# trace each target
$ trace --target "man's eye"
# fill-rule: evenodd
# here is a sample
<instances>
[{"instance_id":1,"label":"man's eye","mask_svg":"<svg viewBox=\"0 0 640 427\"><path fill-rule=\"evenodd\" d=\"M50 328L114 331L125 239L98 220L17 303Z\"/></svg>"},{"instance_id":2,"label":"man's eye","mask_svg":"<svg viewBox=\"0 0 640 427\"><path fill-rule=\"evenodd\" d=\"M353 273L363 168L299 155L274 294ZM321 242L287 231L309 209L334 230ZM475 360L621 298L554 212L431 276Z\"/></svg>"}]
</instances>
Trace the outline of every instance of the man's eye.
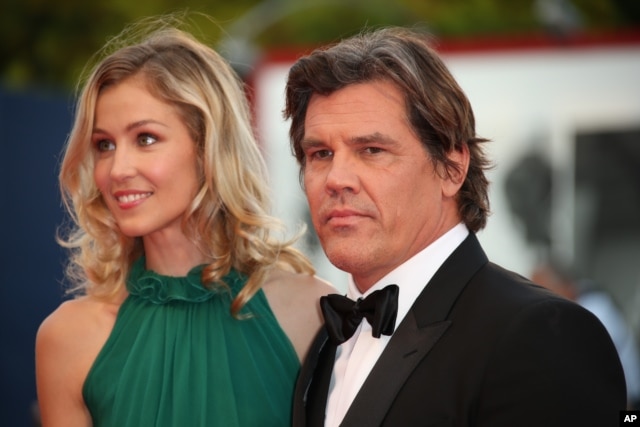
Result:
<instances>
[{"instance_id":1,"label":"man's eye","mask_svg":"<svg viewBox=\"0 0 640 427\"><path fill-rule=\"evenodd\" d=\"M374 154L379 153L383 151L381 148L377 147L367 147L363 150L367 153L370 154Z\"/></svg>"},{"instance_id":2,"label":"man's eye","mask_svg":"<svg viewBox=\"0 0 640 427\"><path fill-rule=\"evenodd\" d=\"M310 152L310 157L313 159L324 159L330 157L332 153L331 152L330 150L318 150L311 153Z\"/></svg>"},{"instance_id":3,"label":"man's eye","mask_svg":"<svg viewBox=\"0 0 640 427\"><path fill-rule=\"evenodd\" d=\"M157 142L157 138L153 135L144 133L146 134L143 134L139 135L138 139L138 143L142 146L146 146L151 145Z\"/></svg>"},{"instance_id":4,"label":"man's eye","mask_svg":"<svg viewBox=\"0 0 640 427\"><path fill-rule=\"evenodd\" d=\"M115 144L111 141L104 139L103 140L99 140L95 143L96 149L100 152L102 152L111 151L115 149Z\"/></svg>"}]
</instances>

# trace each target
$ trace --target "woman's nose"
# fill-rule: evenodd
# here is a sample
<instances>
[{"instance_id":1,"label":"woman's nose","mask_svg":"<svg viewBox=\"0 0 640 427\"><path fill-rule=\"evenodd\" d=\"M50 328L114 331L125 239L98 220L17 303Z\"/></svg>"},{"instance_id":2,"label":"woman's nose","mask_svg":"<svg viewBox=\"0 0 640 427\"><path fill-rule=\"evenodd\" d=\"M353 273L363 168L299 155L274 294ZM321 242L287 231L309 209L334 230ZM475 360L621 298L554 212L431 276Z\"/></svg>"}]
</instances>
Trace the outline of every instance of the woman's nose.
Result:
<instances>
[{"instance_id":1,"label":"woman's nose","mask_svg":"<svg viewBox=\"0 0 640 427\"><path fill-rule=\"evenodd\" d=\"M127 150L126 145L121 144L116 146L113 154L110 174L113 180L122 180L134 175L136 170L135 165L135 157L131 151Z\"/></svg>"}]
</instances>

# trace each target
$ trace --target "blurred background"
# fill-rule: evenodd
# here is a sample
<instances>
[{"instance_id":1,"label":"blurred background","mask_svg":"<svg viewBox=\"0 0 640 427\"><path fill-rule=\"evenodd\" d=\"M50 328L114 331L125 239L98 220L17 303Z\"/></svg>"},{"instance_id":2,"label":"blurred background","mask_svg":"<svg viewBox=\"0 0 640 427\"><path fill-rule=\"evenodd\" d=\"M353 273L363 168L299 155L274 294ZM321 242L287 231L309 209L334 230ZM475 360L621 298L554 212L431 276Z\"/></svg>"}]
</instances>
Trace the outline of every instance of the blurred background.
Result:
<instances>
[{"instance_id":1,"label":"blurred background","mask_svg":"<svg viewBox=\"0 0 640 427\"><path fill-rule=\"evenodd\" d=\"M85 64L100 47L127 24L143 17L180 10L206 13L214 22L194 14L191 30L223 54L246 81L256 117L256 130L271 173L275 211L292 229L308 221L306 203L298 185L297 168L288 149L287 124L282 119L284 81L291 62L314 47L357 33L364 27L398 25L424 28L436 36L437 46L474 107L479 135L492 140L487 150L497 166L490 172L492 211L488 227L478 235L492 260L529 278L538 265L549 259L571 271L572 278L607 293L637 339L640 329L640 71L640 3L636 0L271 0L152 0L127 1L111 0L4 0L0 6L0 319L0 426L22 427L35 425L34 339L39 324L64 298L63 266L65 254L55 243L56 228L64 219L57 185L58 159L71 126L75 86ZM319 274L344 290L347 276L329 265L311 229L301 245L317 265Z\"/></svg>"}]
</instances>

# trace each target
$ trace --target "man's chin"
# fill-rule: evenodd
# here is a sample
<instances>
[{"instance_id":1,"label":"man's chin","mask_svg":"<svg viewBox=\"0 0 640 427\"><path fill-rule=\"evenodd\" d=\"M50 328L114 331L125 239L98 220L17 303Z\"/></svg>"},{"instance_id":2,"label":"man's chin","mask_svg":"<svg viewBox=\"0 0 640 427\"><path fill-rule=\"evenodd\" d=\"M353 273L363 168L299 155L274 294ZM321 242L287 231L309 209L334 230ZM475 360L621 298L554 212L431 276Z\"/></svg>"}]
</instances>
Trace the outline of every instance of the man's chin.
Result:
<instances>
[{"instance_id":1,"label":"man's chin","mask_svg":"<svg viewBox=\"0 0 640 427\"><path fill-rule=\"evenodd\" d=\"M347 247L333 248L329 248L325 253L330 262L337 268L349 273L353 273L367 268L371 263L363 251L361 246L354 243L353 245L344 245Z\"/></svg>"}]
</instances>

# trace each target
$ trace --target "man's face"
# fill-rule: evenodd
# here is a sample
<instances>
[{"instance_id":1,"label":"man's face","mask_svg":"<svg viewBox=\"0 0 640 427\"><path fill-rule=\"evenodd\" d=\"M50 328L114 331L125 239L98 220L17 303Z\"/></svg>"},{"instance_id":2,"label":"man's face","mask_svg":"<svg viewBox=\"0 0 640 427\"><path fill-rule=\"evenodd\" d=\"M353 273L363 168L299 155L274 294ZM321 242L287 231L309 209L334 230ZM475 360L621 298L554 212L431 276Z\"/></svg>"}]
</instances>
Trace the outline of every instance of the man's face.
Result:
<instances>
[{"instance_id":1,"label":"man's face","mask_svg":"<svg viewBox=\"0 0 640 427\"><path fill-rule=\"evenodd\" d=\"M363 292L389 272L427 246L460 221L455 196L461 184L443 178L444 174L436 172L432 161L409 125L402 94L392 83L381 81L346 86L328 96L314 94L310 101L305 120L305 133L302 144L305 156L304 183L314 225L326 254L335 266L352 274L356 284ZM466 151L452 153L456 161L463 161Z\"/></svg>"}]
</instances>

